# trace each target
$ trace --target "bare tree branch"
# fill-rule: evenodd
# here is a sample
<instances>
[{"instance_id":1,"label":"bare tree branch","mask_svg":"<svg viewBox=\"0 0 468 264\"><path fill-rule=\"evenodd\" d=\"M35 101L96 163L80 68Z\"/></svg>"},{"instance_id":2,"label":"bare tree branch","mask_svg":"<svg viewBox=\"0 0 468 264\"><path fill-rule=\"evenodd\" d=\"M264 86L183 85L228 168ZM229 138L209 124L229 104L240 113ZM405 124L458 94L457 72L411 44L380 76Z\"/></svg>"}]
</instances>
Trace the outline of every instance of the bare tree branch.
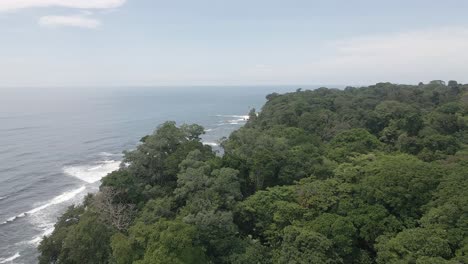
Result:
<instances>
[{"instance_id":1,"label":"bare tree branch","mask_svg":"<svg viewBox=\"0 0 468 264\"><path fill-rule=\"evenodd\" d=\"M130 225L135 214L136 209L134 204L129 204L123 203L119 201L115 201L118 196L118 191L113 188L109 187L105 187L95 196L94 204L96 208L100 214L103 221L108 223L115 227L118 231L125 231Z\"/></svg>"}]
</instances>

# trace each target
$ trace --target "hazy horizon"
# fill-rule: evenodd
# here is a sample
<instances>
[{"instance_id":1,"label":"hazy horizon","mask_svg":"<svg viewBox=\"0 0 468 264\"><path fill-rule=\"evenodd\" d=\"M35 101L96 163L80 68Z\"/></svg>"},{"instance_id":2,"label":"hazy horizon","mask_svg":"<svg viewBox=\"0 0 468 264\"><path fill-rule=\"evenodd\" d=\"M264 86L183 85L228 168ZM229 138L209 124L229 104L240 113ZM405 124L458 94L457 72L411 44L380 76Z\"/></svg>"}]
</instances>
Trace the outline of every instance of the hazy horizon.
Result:
<instances>
[{"instance_id":1,"label":"hazy horizon","mask_svg":"<svg viewBox=\"0 0 468 264\"><path fill-rule=\"evenodd\" d=\"M455 79L430 79L426 80L411 82L406 82L402 83L400 82L382 81L370 83L352 84L353 83L347 84L296 84L292 83L276 84L243 84L237 85L221 84L211 84L203 85L205 84L189 85L180 84L158 85L159 84L151 85L91 85L93 84L85 85L54 85L32 86L23 85L11 86L0 86L0 89L87 89L95 91L96 88L103 89L117 89L121 90L132 89L169 89L178 88L182 89L193 88L244 88L260 87L268 88L274 87L283 88L289 88L294 87L298 89L312 89L321 87L343 89L347 87L365 87L375 85L379 83L390 83L400 85L416 85L421 82L427 84L431 82L440 80L446 82L453 80L461 84L465 83Z\"/></svg>"}]
</instances>

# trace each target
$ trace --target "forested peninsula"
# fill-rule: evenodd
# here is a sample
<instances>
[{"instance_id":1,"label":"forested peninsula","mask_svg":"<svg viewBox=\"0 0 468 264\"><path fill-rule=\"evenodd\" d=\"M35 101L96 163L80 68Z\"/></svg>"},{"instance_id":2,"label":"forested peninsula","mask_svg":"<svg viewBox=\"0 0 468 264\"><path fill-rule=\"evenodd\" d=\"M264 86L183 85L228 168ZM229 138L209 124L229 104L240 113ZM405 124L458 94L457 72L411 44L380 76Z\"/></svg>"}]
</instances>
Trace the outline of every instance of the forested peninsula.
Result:
<instances>
[{"instance_id":1,"label":"forested peninsula","mask_svg":"<svg viewBox=\"0 0 468 264\"><path fill-rule=\"evenodd\" d=\"M386 263L445 264L468 263L468 86L455 82L433 81L427 84L407 85L380 83L367 87L336 89L321 88L267 96L267 101L259 113L252 109L248 123L221 142L223 155L217 154L199 138L205 131L200 125L177 125L171 121L159 126L153 134L143 137L135 150L126 152L120 169L103 178L99 193L87 196L83 204L71 207L58 219L54 232L38 246L40 263L101 263L136 264L219 263L253 264L336 263L382 264Z\"/></svg>"}]
</instances>

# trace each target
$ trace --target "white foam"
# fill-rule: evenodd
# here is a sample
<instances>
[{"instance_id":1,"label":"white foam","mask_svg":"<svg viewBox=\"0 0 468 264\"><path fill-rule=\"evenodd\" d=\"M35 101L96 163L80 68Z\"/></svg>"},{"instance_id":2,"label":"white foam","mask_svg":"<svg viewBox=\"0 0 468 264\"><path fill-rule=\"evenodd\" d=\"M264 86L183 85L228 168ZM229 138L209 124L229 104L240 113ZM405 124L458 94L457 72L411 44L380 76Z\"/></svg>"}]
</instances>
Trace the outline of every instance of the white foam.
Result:
<instances>
[{"instance_id":1,"label":"white foam","mask_svg":"<svg viewBox=\"0 0 468 264\"><path fill-rule=\"evenodd\" d=\"M44 236L48 236L52 234L54 230L54 228L53 226L44 230L44 232L42 234L35 237L31 240L26 243L31 244L37 246L38 246L42 240L43 240Z\"/></svg>"},{"instance_id":2,"label":"white foam","mask_svg":"<svg viewBox=\"0 0 468 264\"><path fill-rule=\"evenodd\" d=\"M118 156L122 156L122 154L120 153L116 153L104 152L100 152L99 155L102 156L107 157Z\"/></svg>"},{"instance_id":3,"label":"white foam","mask_svg":"<svg viewBox=\"0 0 468 264\"><path fill-rule=\"evenodd\" d=\"M103 161L98 164L89 165L71 166L65 167L63 170L66 174L77 178L88 183L92 183L96 182L100 180L109 173L113 171L118 170L121 162L113 160Z\"/></svg>"},{"instance_id":4,"label":"white foam","mask_svg":"<svg viewBox=\"0 0 468 264\"><path fill-rule=\"evenodd\" d=\"M86 187L82 186L77 189L65 192L60 195L55 197L44 204L38 207L32 209L26 212L20 214L16 216L8 218L7 220L0 224L6 224L14 221L20 218L30 215L32 215L44 209L53 205L56 205L67 201L73 198L78 194L84 191Z\"/></svg>"},{"instance_id":5,"label":"white foam","mask_svg":"<svg viewBox=\"0 0 468 264\"><path fill-rule=\"evenodd\" d=\"M230 117L237 118L241 118L245 120L249 119L249 115L217 115L215 116L222 117Z\"/></svg>"},{"instance_id":6,"label":"white foam","mask_svg":"<svg viewBox=\"0 0 468 264\"><path fill-rule=\"evenodd\" d=\"M26 215L26 213L23 213L19 214L19 215L8 218L7 220L1 223L2 225L5 224L12 222L19 218L25 217Z\"/></svg>"},{"instance_id":7,"label":"white foam","mask_svg":"<svg viewBox=\"0 0 468 264\"><path fill-rule=\"evenodd\" d=\"M235 116L236 119L228 120L229 123L235 123L244 122L248 121L249 117L250 116Z\"/></svg>"},{"instance_id":8,"label":"white foam","mask_svg":"<svg viewBox=\"0 0 468 264\"><path fill-rule=\"evenodd\" d=\"M219 146L219 144L215 142L203 142L204 145L214 146L213 147Z\"/></svg>"},{"instance_id":9,"label":"white foam","mask_svg":"<svg viewBox=\"0 0 468 264\"><path fill-rule=\"evenodd\" d=\"M71 199L77 195L78 194L84 191L86 187L82 186L77 189L70 191L64 193L52 199L45 204L41 206L35 208L25 213L27 214L25 215L34 214L50 206L62 203L67 201Z\"/></svg>"},{"instance_id":10,"label":"white foam","mask_svg":"<svg viewBox=\"0 0 468 264\"><path fill-rule=\"evenodd\" d=\"M0 196L0 200L4 200L5 199L9 197L7 196Z\"/></svg>"},{"instance_id":11,"label":"white foam","mask_svg":"<svg viewBox=\"0 0 468 264\"><path fill-rule=\"evenodd\" d=\"M18 251L17 253L16 253L12 256L8 258L0 259L0 263L3 263L1 264L11 262L19 257L20 257L20 255Z\"/></svg>"},{"instance_id":12,"label":"white foam","mask_svg":"<svg viewBox=\"0 0 468 264\"><path fill-rule=\"evenodd\" d=\"M36 237L35 237L31 240L26 243L37 246L40 244L43 239L42 237L38 236Z\"/></svg>"},{"instance_id":13,"label":"white foam","mask_svg":"<svg viewBox=\"0 0 468 264\"><path fill-rule=\"evenodd\" d=\"M238 125L242 123L244 123L248 121L249 117L248 115L217 115L215 116L229 118L233 118L235 119L231 119L220 122L222 126L223 125Z\"/></svg>"}]
</instances>

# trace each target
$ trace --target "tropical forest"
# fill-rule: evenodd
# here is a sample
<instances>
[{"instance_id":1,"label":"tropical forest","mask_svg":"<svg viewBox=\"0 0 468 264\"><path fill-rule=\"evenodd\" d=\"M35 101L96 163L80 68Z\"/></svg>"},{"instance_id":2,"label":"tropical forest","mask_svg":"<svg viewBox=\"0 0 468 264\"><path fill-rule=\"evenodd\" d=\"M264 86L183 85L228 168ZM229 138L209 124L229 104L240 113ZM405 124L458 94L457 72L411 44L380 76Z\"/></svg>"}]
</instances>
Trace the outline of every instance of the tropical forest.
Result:
<instances>
[{"instance_id":1,"label":"tropical forest","mask_svg":"<svg viewBox=\"0 0 468 264\"><path fill-rule=\"evenodd\" d=\"M39 263L70 263L162 264L205 263L263 264L349 263L354 264L449 264L468 263L468 85L437 80L417 85L379 83L366 87L324 88L266 95L266 102L261 109L251 109L247 124L221 140L219 151L202 143L204 128L196 124L178 124L168 121L158 126L153 134L142 137L136 149L125 152L120 168L103 178L99 192L87 195L82 203L70 207L58 220L53 233L41 241Z\"/></svg>"}]
</instances>

